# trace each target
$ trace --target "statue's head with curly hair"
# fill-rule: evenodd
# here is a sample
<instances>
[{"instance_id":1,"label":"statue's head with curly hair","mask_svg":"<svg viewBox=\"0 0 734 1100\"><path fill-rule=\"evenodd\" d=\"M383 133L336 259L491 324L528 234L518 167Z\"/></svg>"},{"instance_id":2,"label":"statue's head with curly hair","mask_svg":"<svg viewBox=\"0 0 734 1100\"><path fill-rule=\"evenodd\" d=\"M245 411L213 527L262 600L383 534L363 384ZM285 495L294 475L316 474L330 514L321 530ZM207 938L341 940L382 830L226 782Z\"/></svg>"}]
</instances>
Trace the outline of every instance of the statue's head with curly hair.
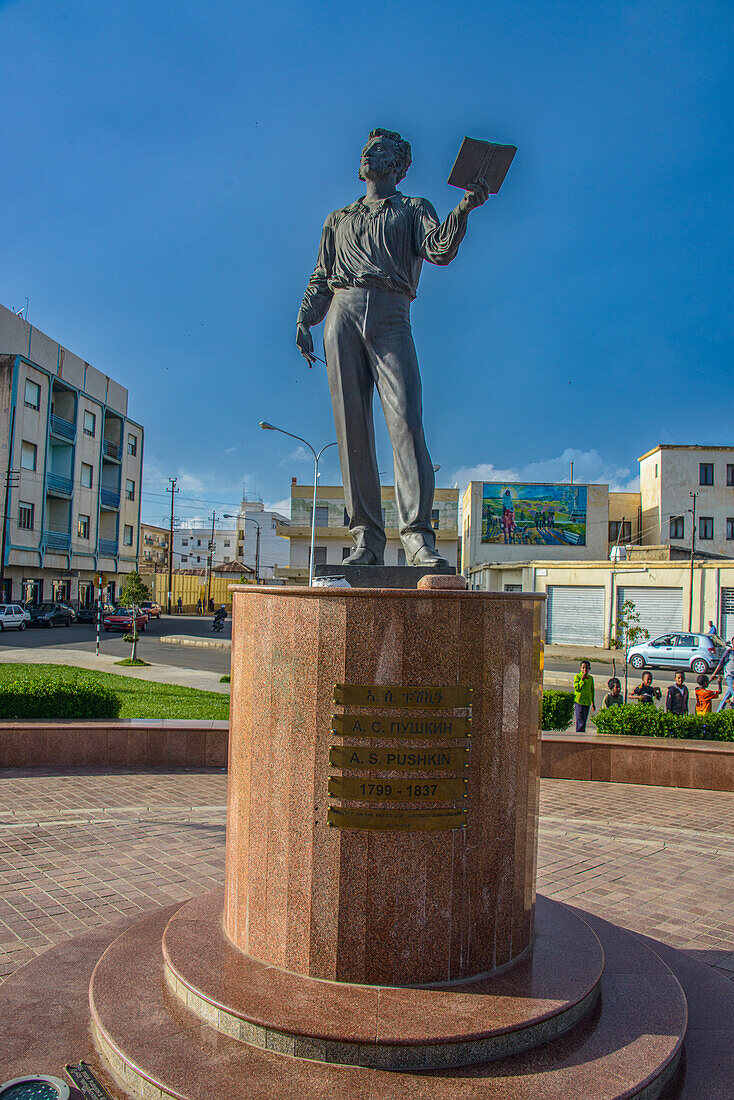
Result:
<instances>
[{"instance_id":1,"label":"statue's head with curly hair","mask_svg":"<svg viewBox=\"0 0 734 1100\"><path fill-rule=\"evenodd\" d=\"M407 173L412 161L411 145L397 132L379 128L371 132L361 155L359 178L363 180L370 178L380 178L395 173L397 178L395 183L400 183Z\"/></svg>"}]
</instances>

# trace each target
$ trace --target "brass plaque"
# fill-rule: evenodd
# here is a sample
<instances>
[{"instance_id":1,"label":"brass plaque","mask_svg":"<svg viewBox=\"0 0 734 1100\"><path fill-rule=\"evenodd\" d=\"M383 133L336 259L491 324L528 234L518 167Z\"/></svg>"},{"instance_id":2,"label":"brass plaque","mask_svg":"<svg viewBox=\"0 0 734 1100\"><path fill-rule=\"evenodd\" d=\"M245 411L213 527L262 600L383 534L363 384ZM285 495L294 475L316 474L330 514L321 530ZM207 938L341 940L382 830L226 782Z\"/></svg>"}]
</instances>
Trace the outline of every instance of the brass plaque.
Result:
<instances>
[{"instance_id":1,"label":"brass plaque","mask_svg":"<svg viewBox=\"0 0 734 1100\"><path fill-rule=\"evenodd\" d=\"M471 688L457 686L429 687L398 685L369 685L337 684L334 689L334 703L343 706L375 706L425 708L448 708L467 707L471 705Z\"/></svg>"},{"instance_id":2,"label":"brass plaque","mask_svg":"<svg viewBox=\"0 0 734 1100\"><path fill-rule=\"evenodd\" d=\"M466 717L439 716L398 718L371 714L332 715L332 732L342 736L392 738L466 738L470 736L470 718Z\"/></svg>"},{"instance_id":3,"label":"brass plaque","mask_svg":"<svg viewBox=\"0 0 734 1100\"><path fill-rule=\"evenodd\" d=\"M406 770L453 770L467 767L469 760L469 748L419 748L415 749L403 748L372 748L361 746L345 745L331 747L329 760L330 766L344 769L401 771Z\"/></svg>"},{"instance_id":4,"label":"brass plaque","mask_svg":"<svg viewBox=\"0 0 734 1100\"><path fill-rule=\"evenodd\" d=\"M328 786L328 793L331 798L354 799L362 801L398 801L402 802L425 801L441 801L466 797L467 780L462 778L431 778L407 777L396 779L349 777L329 777Z\"/></svg>"},{"instance_id":5,"label":"brass plaque","mask_svg":"<svg viewBox=\"0 0 734 1100\"><path fill-rule=\"evenodd\" d=\"M372 830L422 831L452 830L466 827L466 809L400 810L340 809L328 809L327 821L329 825L340 828Z\"/></svg>"}]
</instances>

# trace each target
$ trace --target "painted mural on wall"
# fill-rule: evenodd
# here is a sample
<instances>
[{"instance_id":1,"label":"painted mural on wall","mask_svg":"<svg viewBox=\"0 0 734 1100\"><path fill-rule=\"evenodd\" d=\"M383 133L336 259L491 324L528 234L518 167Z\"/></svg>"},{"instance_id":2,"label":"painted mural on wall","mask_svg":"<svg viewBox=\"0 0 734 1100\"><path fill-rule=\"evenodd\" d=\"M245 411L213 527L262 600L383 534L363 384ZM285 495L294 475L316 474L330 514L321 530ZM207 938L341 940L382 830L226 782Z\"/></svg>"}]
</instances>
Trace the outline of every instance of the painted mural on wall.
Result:
<instances>
[{"instance_id":1,"label":"painted mural on wall","mask_svg":"<svg viewBox=\"0 0 734 1100\"><path fill-rule=\"evenodd\" d=\"M527 545L586 545L587 486L525 484L496 482L483 484L482 542Z\"/></svg>"}]
</instances>

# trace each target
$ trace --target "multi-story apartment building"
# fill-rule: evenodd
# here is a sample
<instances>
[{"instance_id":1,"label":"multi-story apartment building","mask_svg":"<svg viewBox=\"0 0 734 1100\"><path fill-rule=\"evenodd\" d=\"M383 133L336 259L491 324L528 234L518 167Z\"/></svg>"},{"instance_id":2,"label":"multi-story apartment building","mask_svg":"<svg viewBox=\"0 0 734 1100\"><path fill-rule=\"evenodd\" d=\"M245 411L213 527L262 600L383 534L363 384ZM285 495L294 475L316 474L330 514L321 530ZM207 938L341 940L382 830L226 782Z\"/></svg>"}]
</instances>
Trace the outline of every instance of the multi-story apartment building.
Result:
<instances>
[{"instance_id":1,"label":"multi-story apartment building","mask_svg":"<svg viewBox=\"0 0 734 1100\"><path fill-rule=\"evenodd\" d=\"M140 570L159 572L168 569L168 557L169 531L165 528L142 522L140 530Z\"/></svg>"},{"instance_id":2,"label":"multi-story apartment building","mask_svg":"<svg viewBox=\"0 0 734 1100\"><path fill-rule=\"evenodd\" d=\"M56 598L87 604L94 598L92 578L98 570L109 575L108 599L112 601L124 576L135 568L138 559L143 450L143 427L128 417L128 390L0 305L0 432L3 475L10 474L4 537L3 598L35 603Z\"/></svg>"},{"instance_id":3,"label":"multi-story apartment building","mask_svg":"<svg viewBox=\"0 0 734 1100\"><path fill-rule=\"evenodd\" d=\"M245 493L237 517L237 559L256 571L260 580L270 581L276 577L276 569L287 567L289 563L289 543L280 533L289 525L289 519L279 512L265 509L262 498L252 494Z\"/></svg>"},{"instance_id":4,"label":"multi-story apartment building","mask_svg":"<svg viewBox=\"0 0 734 1100\"><path fill-rule=\"evenodd\" d=\"M212 537L211 525L202 526L192 525L187 527L185 521L174 531L173 546L173 567L187 570L207 567ZM212 548L212 565L214 566L231 562L236 558L237 542L237 529L233 527L222 528L215 526Z\"/></svg>"},{"instance_id":5,"label":"multi-story apartment building","mask_svg":"<svg viewBox=\"0 0 734 1100\"><path fill-rule=\"evenodd\" d=\"M689 548L691 544L693 498L691 493L696 493L696 548L703 553L727 557L734 557L734 447L660 444L639 458L642 523L646 541L678 547Z\"/></svg>"},{"instance_id":6,"label":"multi-story apartment building","mask_svg":"<svg viewBox=\"0 0 734 1100\"><path fill-rule=\"evenodd\" d=\"M345 509L343 488L339 486L319 486L317 493L314 564L340 564L354 547L348 530L348 517ZM276 576L294 584L308 583L308 577L313 497L313 486L298 484L294 477L291 487L291 525L278 525L278 531L290 541L289 567L276 569ZM437 550L455 567L457 563L458 539L458 488L435 490L432 520L436 535ZM387 542L384 561L386 565L405 565L405 554L400 540L394 486L382 486L382 506Z\"/></svg>"}]
</instances>

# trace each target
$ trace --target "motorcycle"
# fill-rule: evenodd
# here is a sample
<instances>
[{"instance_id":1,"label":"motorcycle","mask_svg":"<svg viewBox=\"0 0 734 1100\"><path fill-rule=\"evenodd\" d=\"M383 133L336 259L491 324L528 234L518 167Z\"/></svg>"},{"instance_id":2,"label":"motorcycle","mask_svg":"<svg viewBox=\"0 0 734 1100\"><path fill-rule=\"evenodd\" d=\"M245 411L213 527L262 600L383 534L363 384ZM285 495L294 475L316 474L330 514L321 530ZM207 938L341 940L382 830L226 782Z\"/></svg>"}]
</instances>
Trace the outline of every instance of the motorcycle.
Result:
<instances>
[{"instance_id":1,"label":"motorcycle","mask_svg":"<svg viewBox=\"0 0 734 1100\"><path fill-rule=\"evenodd\" d=\"M212 632L221 632L223 628L225 620L223 617L215 617L212 623Z\"/></svg>"}]
</instances>

